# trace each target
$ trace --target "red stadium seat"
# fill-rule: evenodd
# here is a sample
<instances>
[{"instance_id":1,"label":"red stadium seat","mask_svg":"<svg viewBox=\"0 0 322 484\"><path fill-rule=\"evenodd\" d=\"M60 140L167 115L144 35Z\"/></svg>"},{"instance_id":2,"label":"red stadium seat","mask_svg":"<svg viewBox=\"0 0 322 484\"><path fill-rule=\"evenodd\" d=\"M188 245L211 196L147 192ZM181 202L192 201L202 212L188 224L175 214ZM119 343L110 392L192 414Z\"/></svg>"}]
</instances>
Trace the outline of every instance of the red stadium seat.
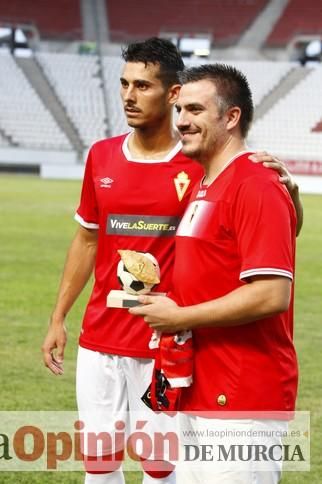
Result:
<instances>
[{"instance_id":1,"label":"red stadium seat","mask_svg":"<svg viewBox=\"0 0 322 484\"><path fill-rule=\"evenodd\" d=\"M315 0L290 0L286 8L267 40L266 45L270 47L279 47L284 46L296 35L312 35L316 34L321 35L322 29L322 2Z\"/></svg>"},{"instance_id":2,"label":"red stadium seat","mask_svg":"<svg viewBox=\"0 0 322 484\"><path fill-rule=\"evenodd\" d=\"M35 25L43 38L63 38L67 40L82 39L82 27L80 5L80 0L34 0L27 2L24 0L0 0L0 10L1 14L0 19L2 22L15 23L26 23Z\"/></svg>"},{"instance_id":3,"label":"red stadium seat","mask_svg":"<svg viewBox=\"0 0 322 484\"><path fill-rule=\"evenodd\" d=\"M192 34L200 32L212 34L215 45L230 45L236 42L240 36L260 12L267 3L267 0L178 0L174 2L170 0L161 0L157 3L149 0L139 0L135 2L128 0L121 2L117 0L106 0L111 37L115 41L126 41L136 39L143 39L150 36L158 35L161 31L176 32L184 34Z\"/></svg>"}]
</instances>

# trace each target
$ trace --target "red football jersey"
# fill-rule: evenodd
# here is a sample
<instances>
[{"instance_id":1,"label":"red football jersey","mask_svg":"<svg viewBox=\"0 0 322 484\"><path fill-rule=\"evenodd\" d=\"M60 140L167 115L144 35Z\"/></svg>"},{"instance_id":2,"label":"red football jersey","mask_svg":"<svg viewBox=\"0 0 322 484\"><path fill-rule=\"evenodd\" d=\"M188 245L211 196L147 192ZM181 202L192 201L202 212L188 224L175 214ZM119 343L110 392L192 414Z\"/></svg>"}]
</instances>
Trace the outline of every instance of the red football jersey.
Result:
<instances>
[{"instance_id":1,"label":"red football jersey","mask_svg":"<svg viewBox=\"0 0 322 484\"><path fill-rule=\"evenodd\" d=\"M161 273L161 282L154 290L166 292L170 287L174 257L174 236L178 225L190 197L193 185L201 178L203 171L199 165L185 157L180 150L180 143L172 150L164 160L132 160L127 147L128 134L95 143L89 153L86 165L80 204L75 217L79 223L88 228L97 228L99 232L95 271L95 284L84 317L79 343L85 348L113 354L140 357L150 357L154 353L148 346L152 332L142 318L130 315L126 309L106 308L106 295L113 289L120 289L116 271L119 260L118 248L152 253L159 262Z\"/></svg>"},{"instance_id":2,"label":"red football jersey","mask_svg":"<svg viewBox=\"0 0 322 484\"><path fill-rule=\"evenodd\" d=\"M194 188L191 201L177 231L176 242L176 256L173 277L173 289L170 295L183 307L222 297L247 282L247 278L256 275L277 275L292 279L294 270L296 217L293 204L284 186L279 182L277 173L249 161L247 153L242 153L230 162L210 186L199 185ZM293 313L292 302L289 310L279 315L236 327L222 327L194 329L193 334L195 353L193 385L183 391L180 410L257 411L281 411L294 409L297 385L297 367L296 356L292 340L293 332Z\"/></svg>"}]
</instances>

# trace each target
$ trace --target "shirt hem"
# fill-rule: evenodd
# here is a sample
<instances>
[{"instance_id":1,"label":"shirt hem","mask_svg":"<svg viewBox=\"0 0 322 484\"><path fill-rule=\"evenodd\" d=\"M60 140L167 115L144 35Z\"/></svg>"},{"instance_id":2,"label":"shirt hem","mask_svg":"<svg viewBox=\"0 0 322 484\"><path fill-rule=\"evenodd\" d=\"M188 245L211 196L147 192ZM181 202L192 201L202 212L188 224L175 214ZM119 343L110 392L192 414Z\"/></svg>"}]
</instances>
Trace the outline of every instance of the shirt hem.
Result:
<instances>
[{"instance_id":1,"label":"shirt hem","mask_svg":"<svg viewBox=\"0 0 322 484\"><path fill-rule=\"evenodd\" d=\"M79 346L90 350L108 354L112 354L122 356L142 358L153 359L155 358L156 352L155 350L138 350L126 348L116 348L108 346L89 343L79 339Z\"/></svg>"},{"instance_id":2,"label":"shirt hem","mask_svg":"<svg viewBox=\"0 0 322 484\"><path fill-rule=\"evenodd\" d=\"M79 224L88 229L99 229L99 224L94 223L90 222L87 222L76 212L74 216L74 218Z\"/></svg>"}]
</instances>

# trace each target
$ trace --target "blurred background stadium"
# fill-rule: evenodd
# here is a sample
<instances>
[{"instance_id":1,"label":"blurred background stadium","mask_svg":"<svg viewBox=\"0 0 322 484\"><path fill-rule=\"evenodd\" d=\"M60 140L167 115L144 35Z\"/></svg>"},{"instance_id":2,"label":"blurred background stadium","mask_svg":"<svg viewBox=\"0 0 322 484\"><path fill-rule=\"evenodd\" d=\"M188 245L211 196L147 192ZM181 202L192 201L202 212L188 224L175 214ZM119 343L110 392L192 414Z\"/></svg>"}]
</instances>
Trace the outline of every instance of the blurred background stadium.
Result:
<instances>
[{"instance_id":1,"label":"blurred background stadium","mask_svg":"<svg viewBox=\"0 0 322 484\"><path fill-rule=\"evenodd\" d=\"M322 197L322 186L322 0L316 0L136 0L0 0L0 180L1 270L0 275L1 381L0 410L37 410L74 409L74 370L78 331L86 294L77 303L70 316L70 342L66 356L66 374L60 379L55 378L42 367L39 351L67 247L75 227L71 220L77 201L87 150L98 139L119 134L128 130L119 100L120 48L131 41L153 36L169 37L182 51L186 64L217 61L234 64L247 75L253 92L256 109L255 121L248 137L249 147L268 150L285 161L300 184L305 210L305 224L298 242L296 317L296 341L302 374L298 404L299 410L310 410L312 419L312 473L290 473L283 478L283 483L317 484L322 482L321 442L322 436L322 331L321 324L322 302L321 292L322 272ZM45 483L49 482L80 483L83 477L78 474L0 473L0 483ZM134 474L127 477L129 483L139 482Z\"/></svg>"},{"instance_id":2,"label":"blurred background stadium","mask_svg":"<svg viewBox=\"0 0 322 484\"><path fill-rule=\"evenodd\" d=\"M127 1L109 0L11 0L0 0L0 104L0 167L14 169L18 167L39 172L43 178L81 178L83 171L83 163L88 147L97 139L122 133L127 130L118 94L121 63L120 56L121 46L128 42L156 35L171 38L180 48L188 64L218 61L231 62L245 72L253 88L256 116L248 141L251 147L269 149L288 163L294 173L298 175L305 191L320 191L322 184L322 70L321 60L322 4L319 0L164 0L155 3L148 0Z\"/></svg>"}]
</instances>

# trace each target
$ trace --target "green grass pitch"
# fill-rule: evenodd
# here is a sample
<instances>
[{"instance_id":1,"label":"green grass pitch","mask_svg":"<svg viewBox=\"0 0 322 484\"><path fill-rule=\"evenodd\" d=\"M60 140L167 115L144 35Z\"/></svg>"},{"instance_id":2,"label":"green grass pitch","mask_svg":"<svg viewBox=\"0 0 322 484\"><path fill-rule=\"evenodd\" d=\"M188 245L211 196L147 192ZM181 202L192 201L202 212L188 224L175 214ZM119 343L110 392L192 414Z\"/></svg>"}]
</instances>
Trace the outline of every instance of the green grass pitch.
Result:
<instances>
[{"instance_id":1,"label":"green grass pitch","mask_svg":"<svg viewBox=\"0 0 322 484\"><path fill-rule=\"evenodd\" d=\"M1 377L0 410L75 410L74 376L77 341L82 312L89 294L90 286L85 290L68 317L69 342L67 346L65 358L65 373L63 377L54 377L42 365L40 349L45 332L49 315L53 305L67 248L77 226L73 219L73 214L78 201L80 183L72 181L44 181L35 176L0 175L0 216L1 230L0 281ZM320 484L322 480L321 442L322 438L322 328L321 320L322 308L322 284L322 196L303 196L305 215L304 227L298 240L295 313L296 317L295 336L301 374L297 409L311 411L311 473L284 473L282 484ZM33 483L45 484L50 483L79 484L83 482L83 474L74 472L64 473L43 472L37 473L0 473L0 484ZM127 484L135 484L141 482L139 473L126 473Z\"/></svg>"}]
</instances>

